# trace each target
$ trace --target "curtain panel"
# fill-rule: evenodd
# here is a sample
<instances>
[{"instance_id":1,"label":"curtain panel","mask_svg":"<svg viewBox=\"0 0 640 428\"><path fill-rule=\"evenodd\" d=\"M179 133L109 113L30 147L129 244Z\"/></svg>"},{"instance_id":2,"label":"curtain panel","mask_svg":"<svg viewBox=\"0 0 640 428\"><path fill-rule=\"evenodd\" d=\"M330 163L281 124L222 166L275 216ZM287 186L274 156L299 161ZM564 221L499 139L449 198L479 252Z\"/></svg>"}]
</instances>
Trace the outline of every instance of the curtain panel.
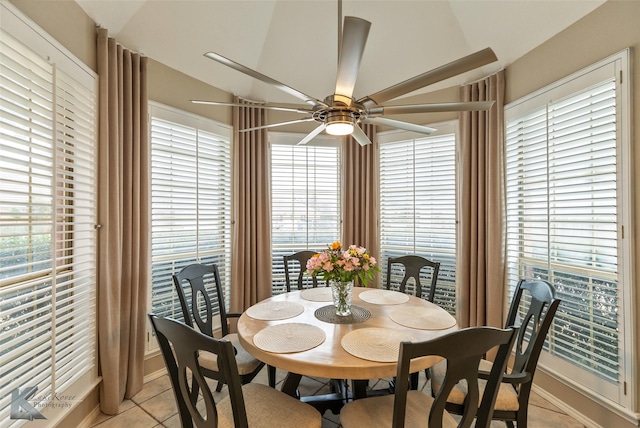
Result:
<instances>
[{"instance_id":1,"label":"curtain panel","mask_svg":"<svg viewBox=\"0 0 640 428\"><path fill-rule=\"evenodd\" d=\"M106 414L117 414L122 400L133 396L142 389L147 305L147 292L150 281L149 274L149 150L147 120L148 114L147 85L147 58L125 49L109 36L107 29L99 29L97 40L97 60L99 79L98 194L98 330L99 368L102 379L100 391L101 410Z\"/></svg>"},{"instance_id":2,"label":"curtain panel","mask_svg":"<svg viewBox=\"0 0 640 428\"><path fill-rule=\"evenodd\" d=\"M505 214L504 143L504 96L505 86L503 70L480 81L462 86L460 92L460 101L496 101L489 111L461 112L459 116L461 136L460 159L460 190L461 206L459 218L458 279L460 286L457 298L458 320L461 327L481 325L503 326L504 320L503 312L505 297L505 253L506 249L504 223Z\"/></svg>"},{"instance_id":3,"label":"curtain panel","mask_svg":"<svg viewBox=\"0 0 640 428\"><path fill-rule=\"evenodd\" d=\"M351 135L346 138L344 144L342 168L343 196L342 194L343 213L342 243L345 247L352 244L364 246L377 261L381 263L380 256L378 222L378 167L377 163L378 155L378 146L376 128L374 124L361 125L364 132L373 144L361 147ZM378 284L378 274L370 284Z\"/></svg>"},{"instance_id":4,"label":"curtain panel","mask_svg":"<svg viewBox=\"0 0 640 428\"><path fill-rule=\"evenodd\" d=\"M234 103L247 105L232 107L232 119L234 131L233 148L233 214L231 276L231 310L242 312L250 306L271 296L272 292L271 239L271 163L267 129L261 129L243 132L243 129L267 125L266 111L243 99L234 96Z\"/></svg>"}]
</instances>

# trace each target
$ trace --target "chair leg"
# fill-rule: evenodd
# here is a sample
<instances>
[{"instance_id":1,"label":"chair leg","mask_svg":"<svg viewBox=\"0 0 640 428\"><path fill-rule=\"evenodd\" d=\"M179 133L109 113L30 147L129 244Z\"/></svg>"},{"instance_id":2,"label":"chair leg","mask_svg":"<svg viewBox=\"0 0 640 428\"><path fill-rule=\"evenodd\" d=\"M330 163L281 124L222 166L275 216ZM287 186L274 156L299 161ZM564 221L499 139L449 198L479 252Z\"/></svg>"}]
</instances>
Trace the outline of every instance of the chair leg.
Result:
<instances>
[{"instance_id":1,"label":"chair leg","mask_svg":"<svg viewBox=\"0 0 640 428\"><path fill-rule=\"evenodd\" d=\"M222 382L218 381L216 387L216 392L221 392L222 389L224 384Z\"/></svg>"},{"instance_id":2,"label":"chair leg","mask_svg":"<svg viewBox=\"0 0 640 428\"><path fill-rule=\"evenodd\" d=\"M409 389L412 390L417 390L418 388L419 378L419 374L417 371L416 373L412 373L410 374L409 385Z\"/></svg>"},{"instance_id":3,"label":"chair leg","mask_svg":"<svg viewBox=\"0 0 640 428\"><path fill-rule=\"evenodd\" d=\"M276 380L276 367L269 365L267 365L268 383L270 387L275 388Z\"/></svg>"}]
</instances>

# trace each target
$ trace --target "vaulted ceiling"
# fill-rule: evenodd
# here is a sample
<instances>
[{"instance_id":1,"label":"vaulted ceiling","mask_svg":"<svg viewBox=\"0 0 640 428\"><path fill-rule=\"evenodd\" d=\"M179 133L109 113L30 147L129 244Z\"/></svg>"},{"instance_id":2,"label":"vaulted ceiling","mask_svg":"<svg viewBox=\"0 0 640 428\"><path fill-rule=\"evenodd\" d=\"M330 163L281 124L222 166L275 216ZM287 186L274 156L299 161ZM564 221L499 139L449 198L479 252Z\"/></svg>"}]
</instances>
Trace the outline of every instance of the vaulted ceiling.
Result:
<instances>
[{"instance_id":1,"label":"vaulted ceiling","mask_svg":"<svg viewBox=\"0 0 640 428\"><path fill-rule=\"evenodd\" d=\"M216 87L249 99L285 103L299 103L298 99L204 57L206 51L216 52L320 100L334 91L336 78L338 34L338 0L330 0L75 0L90 17L126 47L144 54L168 66ZM601 5L605 0L542 1L488 0L403 1L399 0L343 0L342 15L360 17L372 23L354 93L357 99L487 47L494 48L498 62L436 84L414 93L428 92L474 80L508 65Z\"/></svg>"}]
</instances>

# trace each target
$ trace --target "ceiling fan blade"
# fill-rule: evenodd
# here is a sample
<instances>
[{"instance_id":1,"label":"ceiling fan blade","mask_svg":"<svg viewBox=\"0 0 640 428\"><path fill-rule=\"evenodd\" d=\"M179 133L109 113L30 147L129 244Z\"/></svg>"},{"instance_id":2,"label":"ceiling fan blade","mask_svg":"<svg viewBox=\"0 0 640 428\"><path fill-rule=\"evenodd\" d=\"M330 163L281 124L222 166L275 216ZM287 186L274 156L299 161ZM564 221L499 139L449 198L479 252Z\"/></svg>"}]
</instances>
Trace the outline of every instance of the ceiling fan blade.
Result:
<instances>
[{"instance_id":1,"label":"ceiling fan blade","mask_svg":"<svg viewBox=\"0 0 640 428\"><path fill-rule=\"evenodd\" d=\"M314 121L313 117L307 117L309 118L305 118L291 121L275 123L273 124L259 126L250 128L242 129L238 130L241 132L245 132L257 130L262 129L275 127L294 124L299 123Z\"/></svg>"},{"instance_id":2,"label":"ceiling fan blade","mask_svg":"<svg viewBox=\"0 0 640 428\"><path fill-rule=\"evenodd\" d=\"M474 69L490 63L496 61L497 57L491 48L487 48L439 67L382 90L376 93L363 98L357 102L367 107L378 105L424 87Z\"/></svg>"},{"instance_id":3,"label":"ceiling fan blade","mask_svg":"<svg viewBox=\"0 0 640 428\"><path fill-rule=\"evenodd\" d=\"M322 106L326 107L327 105L323 102L307 95L297 90L275 80L254 70L247 67L218 54L211 52L206 52L204 56L243 73L270 85L274 86L282 91L302 100L305 102L314 106Z\"/></svg>"},{"instance_id":4,"label":"ceiling fan blade","mask_svg":"<svg viewBox=\"0 0 640 428\"><path fill-rule=\"evenodd\" d=\"M199 100L191 100L192 103L197 104L209 105L231 107L248 107L265 109L282 111L286 111L306 114L313 113L313 109L306 109L302 107L299 108L293 107L280 106L272 104L259 104L253 105L237 103L219 102L215 101Z\"/></svg>"},{"instance_id":5,"label":"ceiling fan blade","mask_svg":"<svg viewBox=\"0 0 640 428\"><path fill-rule=\"evenodd\" d=\"M344 21L344 26L342 39L340 49L335 95L346 97L348 100L347 105L351 101L362 57L370 28L371 23L363 19L355 17L347 16Z\"/></svg>"},{"instance_id":6,"label":"ceiling fan blade","mask_svg":"<svg viewBox=\"0 0 640 428\"><path fill-rule=\"evenodd\" d=\"M299 142L298 145L302 145L306 144L314 138L324 130L326 126L323 122L319 126L312 131Z\"/></svg>"},{"instance_id":7,"label":"ceiling fan blade","mask_svg":"<svg viewBox=\"0 0 640 428\"><path fill-rule=\"evenodd\" d=\"M417 132L429 135L438 130L436 129L425 126L410 123L386 118L380 117L375 117L373 118L366 118L362 123L371 123L377 125L390 127L404 130L409 131Z\"/></svg>"},{"instance_id":8,"label":"ceiling fan blade","mask_svg":"<svg viewBox=\"0 0 640 428\"><path fill-rule=\"evenodd\" d=\"M357 124L354 128L353 132L351 135L361 146L365 146L371 144L371 141L358 125Z\"/></svg>"},{"instance_id":9,"label":"ceiling fan blade","mask_svg":"<svg viewBox=\"0 0 640 428\"><path fill-rule=\"evenodd\" d=\"M421 113L442 112L465 111L474 111L489 110L496 101L483 101L481 102L463 102L437 103L406 105L390 106L383 106L373 107L364 111L369 115L389 115L400 114Z\"/></svg>"}]
</instances>

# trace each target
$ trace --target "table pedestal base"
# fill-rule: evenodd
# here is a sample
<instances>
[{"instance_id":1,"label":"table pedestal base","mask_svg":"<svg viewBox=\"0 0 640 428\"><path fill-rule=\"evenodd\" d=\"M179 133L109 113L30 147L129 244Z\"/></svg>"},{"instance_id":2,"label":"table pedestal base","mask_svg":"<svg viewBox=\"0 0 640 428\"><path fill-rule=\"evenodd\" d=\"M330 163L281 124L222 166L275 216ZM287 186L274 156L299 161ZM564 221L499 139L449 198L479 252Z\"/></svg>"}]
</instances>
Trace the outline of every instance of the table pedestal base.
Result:
<instances>
[{"instance_id":1,"label":"table pedestal base","mask_svg":"<svg viewBox=\"0 0 640 428\"><path fill-rule=\"evenodd\" d=\"M365 398L367 395L367 390L368 380L352 380L352 392L349 391L345 380L331 379L331 393L325 394L301 397L298 391L298 388L302 375L294 373L288 373L285 378L280 391L311 405L315 408L323 415L328 409L335 415L339 414L342 407L349 401L356 399Z\"/></svg>"}]
</instances>

